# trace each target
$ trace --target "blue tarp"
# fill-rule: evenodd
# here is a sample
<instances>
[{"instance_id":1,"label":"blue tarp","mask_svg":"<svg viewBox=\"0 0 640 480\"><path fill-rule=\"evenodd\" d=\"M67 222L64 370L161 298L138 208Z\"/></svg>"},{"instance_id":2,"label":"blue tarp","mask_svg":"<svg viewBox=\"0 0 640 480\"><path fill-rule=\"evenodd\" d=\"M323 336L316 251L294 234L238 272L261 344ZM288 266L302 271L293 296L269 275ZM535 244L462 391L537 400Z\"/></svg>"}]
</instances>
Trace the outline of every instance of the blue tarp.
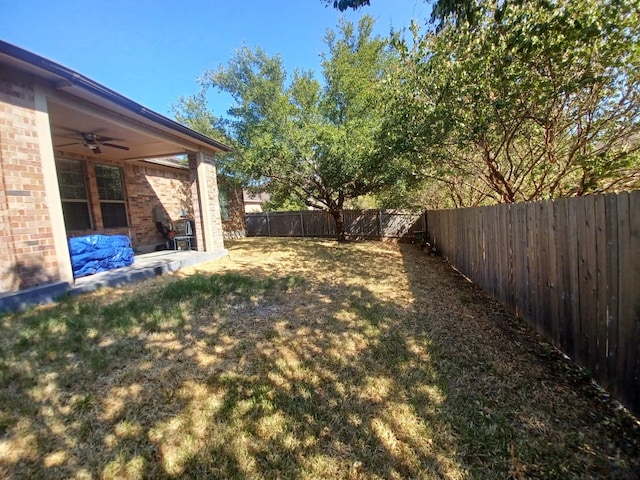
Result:
<instances>
[{"instance_id":1,"label":"blue tarp","mask_svg":"<svg viewBox=\"0 0 640 480\"><path fill-rule=\"evenodd\" d=\"M74 278L90 275L100 272L122 267L129 266L134 262L134 255L129 237L122 235L90 235L88 236L69 238L69 247Z\"/></svg>"}]
</instances>

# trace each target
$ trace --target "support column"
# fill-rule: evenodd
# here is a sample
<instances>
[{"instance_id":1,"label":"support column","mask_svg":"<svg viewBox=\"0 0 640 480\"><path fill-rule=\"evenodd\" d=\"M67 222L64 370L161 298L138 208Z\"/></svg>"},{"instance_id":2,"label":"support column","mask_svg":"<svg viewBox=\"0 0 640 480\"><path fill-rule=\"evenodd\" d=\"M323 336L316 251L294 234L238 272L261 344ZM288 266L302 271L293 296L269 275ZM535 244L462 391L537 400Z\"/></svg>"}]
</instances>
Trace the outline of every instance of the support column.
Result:
<instances>
[{"instance_id":1,"label":"support column","mask_svg":"<svg viewBox=\"0 0 640 480\"><path fill-rule=\"evenodd\" d=\"M39 146L44 183L54 246L59 272L60 280L70 284L74 282L73 273L69 251L61 200L58 183L48 111L46 92L36 83L34 87L35 112Z\"/></svg>"},{"instance_id":2,"label":"support column","mask_svg":"<svg viewBox=\"0 0 640 480\"><path fill-rule=\"evenodd\" d=\"M218 198L217 179L213 159L202 152L197 152L190 156L190 163L192 186L195 190L197 201L194 205L194 212L197 218L196 233L198 237L198 249L210 252L224 249L221 218Z\"/></svg>"}]
</instances>

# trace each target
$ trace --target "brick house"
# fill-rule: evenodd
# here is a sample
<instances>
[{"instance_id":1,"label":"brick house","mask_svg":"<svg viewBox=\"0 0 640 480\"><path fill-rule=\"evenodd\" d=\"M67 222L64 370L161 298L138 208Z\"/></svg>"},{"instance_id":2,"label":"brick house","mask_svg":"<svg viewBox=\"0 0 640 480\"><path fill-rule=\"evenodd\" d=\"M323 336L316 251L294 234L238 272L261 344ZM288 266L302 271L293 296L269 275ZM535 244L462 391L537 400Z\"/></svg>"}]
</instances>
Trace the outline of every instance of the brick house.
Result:
<instances>
[{"instance_id":1,"label":"brick house","mask_svg":"<svg viewBox=\"0 0 640 480\"><path fill-rule=\"evenodd\" d=\"M159 215L166 224L185 216L194 220L197 249L206 252L224 252L222 219L214 157L217 152L229 151L229 147L148 109L65 67L0 40L0 236L4 254L0 256L0 296L44 285L74 282L67 242L68 237L98 233L127 235L138 252L147 251L164 242L155 222ZM183 164L161 159L170 156L183 156Z\"/></svg>"}]
</instances>

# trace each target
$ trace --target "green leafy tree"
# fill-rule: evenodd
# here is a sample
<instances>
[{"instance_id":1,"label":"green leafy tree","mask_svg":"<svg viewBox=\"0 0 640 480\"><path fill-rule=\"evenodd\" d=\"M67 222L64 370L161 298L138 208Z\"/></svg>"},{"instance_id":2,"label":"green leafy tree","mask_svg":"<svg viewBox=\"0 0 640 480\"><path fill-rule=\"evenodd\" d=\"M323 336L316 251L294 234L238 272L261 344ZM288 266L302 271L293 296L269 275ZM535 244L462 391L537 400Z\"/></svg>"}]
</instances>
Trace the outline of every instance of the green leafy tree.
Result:
<instances>
[{"instance_id":1,"label":"green leafy tree","mask_svg":"<svg viewBox=\"0 0 640 480\"><path fill-rule=\"evenodd\" d=\"M475 0L438 0L434 1L426 0L424 2L432 4L431 23L438 22L440 29L446 22L451 21L457 24L464 22L471 23L475 23L479 9ZM326 5L331 5L336 9L342 12L349 9L356 10L365 6L370 6L370 0L321 0Z\"/></svg>"},{"instance_id":2,"label":"green leafy tree","mask_svg":"<svg viewBox=\"0 0 640 480\"><path fill-rule=\"evenodd\" d=\"M176 103L172 105L172 111L177 121L200 133L219 140L230 146L234 147L234 139L227 132L224 119L218 118L208 108L206 97L207 87L201 85L201 90L193 96L181 96ZM248 182L234 167L235 159L237 152L233 150L229 152L216 154L216 164L218 173L225 177L226 184L235 188L240 188Z\"/></svg>"},{"instance_id":3,"label":"green leafy tree","mask_svg":"<svg viewBox=\"0 0 640 480\"><path fill-rule=\"evenodd\" d=\"M371 5L369 0L322 0L325 4L334 6L332 7L339 10L342 12L350 8L356 10L361 7L366 5L367 6Z\"/></svg>"},{"instance_id":4,"label":"green leafy tree","mask_svg":"<svg viewBox=\"0 0 640 480\"><path fill-rule=\"evenodd\" d=\"M372 36L373 20L367 15L360 20L357 30L352 23L341 22L338 32L329 31L325 39L329 52L323 56L323 85L309 72L296 71L289 78L279 57L270 57L262 50L240 49L227 65L206 73L206 85L229 93L235 102L228 112L227 130L237 148L233 166L257 186L261 185L281 201L288 196L305 205L327 211L335 218L338 240L345 240L343 210L346 201L381 189L395 180L393 170L380 163L373 154L376 149L375 138L382 122L379 84L392 60L387 52L388 41Z\"/></svg>"},{"instance_id":5,"label":"green leafy tree","mask_svg":"<svg viewBox=\"0 0 640 480\"><path fill-rule=\"evenodd\" d=\"M522 201L603 192L637 187L639 182L640 118L640 20L637 0L620 0L609 2L595 0L567 1L525 0L516 2L479 2L475 24L446 24L440 31L423 34L414 26L414 46L399 42L404 66L396 71L387 96L390 100L381 142L390 154L414 165L415 178L439 182L455 206Z\"/></svg>"}]
</instances>

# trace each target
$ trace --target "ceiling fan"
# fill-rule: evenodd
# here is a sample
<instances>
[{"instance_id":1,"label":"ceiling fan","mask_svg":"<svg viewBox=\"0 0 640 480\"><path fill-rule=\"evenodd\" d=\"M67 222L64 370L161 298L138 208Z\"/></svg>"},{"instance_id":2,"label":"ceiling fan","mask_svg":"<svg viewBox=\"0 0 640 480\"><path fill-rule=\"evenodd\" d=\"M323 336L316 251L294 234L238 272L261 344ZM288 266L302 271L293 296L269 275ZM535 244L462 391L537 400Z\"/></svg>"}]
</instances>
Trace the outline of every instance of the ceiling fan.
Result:
<instances>
[{"instance_id":1,"label":"ceiling fan","mask_svg":"<svg viewBox=\"0 0 640 480\"><path fill-rule=\"evenodd\" d=\"M102 146L124 150L129 150L129 147L112 143L115 139L101 136L95 133L86 133L78 132L82 137L82 141L65 144L61 145L57 145L56 147L61 147L79 144L81 144L90 149L94 154L98 154L102 153L100 147Z\"/></svg>"}]
</instances>

